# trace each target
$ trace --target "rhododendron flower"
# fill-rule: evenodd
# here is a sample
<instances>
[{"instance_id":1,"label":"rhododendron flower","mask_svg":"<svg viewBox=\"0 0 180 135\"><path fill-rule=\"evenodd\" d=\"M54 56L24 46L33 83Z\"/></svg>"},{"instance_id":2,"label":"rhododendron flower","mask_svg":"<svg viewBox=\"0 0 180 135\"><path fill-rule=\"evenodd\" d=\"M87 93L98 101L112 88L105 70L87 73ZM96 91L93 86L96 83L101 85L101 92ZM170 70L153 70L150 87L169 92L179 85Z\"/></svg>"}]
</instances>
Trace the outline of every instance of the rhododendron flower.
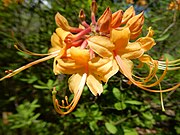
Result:
<instances>
[{"instance_id":1,"label":"rhododendron flower","mask_svg":"<svg viewBox=\"0 0 180 135\"><path fill-rule=\"evenodd\" d=\"M83 10L80 10L79 17L81 22L78 28L70 26L67 20L60 13L56 13L55 20L58 27L51 37L51 42L52 46L49 50L48 54L37 54L24 49L22 50L17 46L15 46L17 49L31 55L36 55L41 56L48 55L43 58L28 64L12 72L0 79L1 80L11 77L20 72L34 65L52 58L54 58L53 69L54 75L63 74L68 74L72 76L68 79L69 89L75 96L69 104L67 95L60 105L56 97L57 90L54 88L52 93L55 110L60 114L68 114L75 108L82 94L85 83L94 96L100 95L103 91L103 87L102 82L107 83L109 79L119 71L129 80L128 84L133 84L145 90L152 92L157 92L161 93L173 90L180 86L180 82L171 88L162 91L160 83L164 77L168 69L171 70L175 70L179 69L179 60L171 61L159 61L155 60L150 56L145 53L152 48L156 43L152 37L154 33L150 26L148 34L144 37L137 38L140 36L144 22L144 16L142 12L136 16L133 6L129 7L124 13L121 9L114 13L113 14L108 6L104 12L96 22L97 3L93 0L91 7L91 19L92 23L88 24L85 20L85 14ZM149 74L145 77L138 76L133 73L134 67L133 59L139 61L139 65L138 68L141 68L145 63L149 68ZM163 74L159 78L155 75L158 69L164 70ZM160 90L150 89L159 84ZM155 77L156 81L152 82Z\"/></svg>"}]
</instances>

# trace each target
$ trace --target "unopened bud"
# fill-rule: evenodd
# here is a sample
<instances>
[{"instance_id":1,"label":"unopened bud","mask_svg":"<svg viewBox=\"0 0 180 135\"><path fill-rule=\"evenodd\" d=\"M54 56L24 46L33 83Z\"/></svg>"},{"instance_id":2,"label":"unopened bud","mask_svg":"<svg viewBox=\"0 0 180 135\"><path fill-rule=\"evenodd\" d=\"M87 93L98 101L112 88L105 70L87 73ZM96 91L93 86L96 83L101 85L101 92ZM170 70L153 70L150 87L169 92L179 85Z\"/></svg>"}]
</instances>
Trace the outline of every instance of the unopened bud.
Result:
<instances>
[{"instance_id":1,"label":"unopened bud","mask_svg":"<svg viewBox=\"0 0 180 135\"><path fill-rule=\"evenodd\" d=\"M55 16L55 20L57 25L64 30L69 31L70 27L71 28L68 23L68 22L65 17L64 17L59 13L58 12Z\"/></svg>"},{"instance_id":2,"label":"unopened bud","mask_svg":"<svg viewBox=\"0 0 180 135\"><path fill-rule=\"evenodd\" d=\"M121 24L126 24L128 20L134 16L135 16L135 11L133 7L134 6L131 6L124 12Z\"/></svg>"},{"instance_id":3,"label":"unopened bud","mask_svg":"<svg viewBox=\"0 0 180 135\"><path fill-rule=\"evenodd\" d=\"M121 25L122 17L123 13L122 10L120 10L112 14L112 19L111 26L112 28L116 28L120 26Z\"/></svg>"},{"instance_id":4,"label":"unopened bud","mask_svg":"<svg viewBox=\"0 0 180 135\"><path fill-rule=\"evenodd\" d=\"M98 23L99 31L102 32L106 32L110 30L110 27L112 19L112 14L110 8L108 7L101 16L98 20L97 25Z\"/></svg>"},{"instance_id":5,"label":"unopened bud","mask_svg":"<svg viewBox=\"0 0 180 135\"><path fill-rule=\"evenodd\" d=\"M97 11L97 4L95 0L93 0L91 6L91 12L96 13Z\"/></svg>"},{"instance_id":6,"label":"unopened bud","mask_svg":"<svg viewBox=\"0 0 180 135\"><path fill-rule=\"evenodd\" d=\"M133 39L137 37L138 37L141 32L144 21L144 13L143 12L133 17L127 22L125 27L129 27L129 28L131 32L131 39Z\"/></svg>"},{"instance_id":7,"label":"unopened bud","mask_svg":"<svg viewBox=\"0 0 180 135\"><path fill-rule=\"evenodd\" d=\"M83 9L81 9L79 13L79 17L81 22L85 21L85 14Z\"/></svg>"}]
</instances>

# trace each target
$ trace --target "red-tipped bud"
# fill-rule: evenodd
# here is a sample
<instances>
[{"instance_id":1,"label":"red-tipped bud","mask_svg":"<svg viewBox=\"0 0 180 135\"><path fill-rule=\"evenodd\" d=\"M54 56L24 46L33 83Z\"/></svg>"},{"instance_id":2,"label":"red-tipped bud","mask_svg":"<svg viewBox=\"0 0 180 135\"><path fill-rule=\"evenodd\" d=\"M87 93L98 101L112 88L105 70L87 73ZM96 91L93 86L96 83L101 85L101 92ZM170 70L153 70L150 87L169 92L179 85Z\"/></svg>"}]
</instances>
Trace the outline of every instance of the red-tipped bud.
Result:
<instances>
[{"instance_id":1,"label":"red-tipped bud","mask_svg":"<svg viewBox=\"0 0 180 135\"><path fill-rule=\"evenodd\" d=\"M85 17L86 17L83 9L81 9L79 13L79 17L81 22L85 21Z\"/></svg>"},{"instance_id":2,"label":"red-tipped bud","mask_svg":"<svg viewBox=\"0 0 180 135\"><path fill-rule=\"evenodd\" d=\"M110 8L108 7L101 16L98 20L98 23L97 21L98 27L100 32L108 32L110 30L112 18L112 14Z\"/></svg>"},{"instance_id":3,"label":"red-tipped bud","mask_svg":"<svg viewBox=\"0 0 180 135\"><path fill-rule=\"evenodd\" d=\"M96 13L97 11L97 4L95 0L93 0L91 6L91 12Z\"/></svg>"},{"instance_id":4,"label":"red-tipped bud","mask_svg":"<svg viewBox=\"0 0 180 135\"><path fill-rule=\"evenodd\" d=\"M111 26L112 28L116 28L120 26L121 24L123 12L124 11L120 10L112 14L112 19Z\"/></svg>"}]
</instances>

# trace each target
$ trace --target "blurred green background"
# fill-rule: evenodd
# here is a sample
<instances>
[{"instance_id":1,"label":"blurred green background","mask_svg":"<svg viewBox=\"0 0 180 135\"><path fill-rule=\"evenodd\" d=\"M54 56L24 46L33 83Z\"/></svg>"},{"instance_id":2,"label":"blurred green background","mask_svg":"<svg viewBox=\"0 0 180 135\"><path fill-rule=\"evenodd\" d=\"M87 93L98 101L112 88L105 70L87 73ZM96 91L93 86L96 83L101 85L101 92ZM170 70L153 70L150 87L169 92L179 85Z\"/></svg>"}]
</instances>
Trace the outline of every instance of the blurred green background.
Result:
<instances>
[{"instance_id":1,"label":"blurred green background","mask_svg":"<svg viewBox=\"0 0 180 135\"><path fill-rule=\"evenodd\" d=\"M130 86L125 83L125 77L119 73L112 77L107 84L104 84L104 91L101 96L94 97L86 86L80 100L75 110L71 113L65 116L61 116L56 113L53 107L51 96L52 88L56 86L59 98L63 99L66 94L69 93L67 81L69 76L63 75L55 76L52 70L53 66L53 59L34 66L20 73L12 78L0 82L0 135L79 135L83 134L87 135L91 134L98 135L114 134L121 135L154 135L173 135L180 134L180 94L179 90L169 92L163 94L164 102L166 111L162 112L159 93L150 93L142 90L133 85ZM51 46L50 37L57 27L55 23L54 16L58 12L65 16L71 25L77 27L79 23L78 15L81 8L85 10L87 22L90 22L90 10L91 0L2 0L0 2L0 78L5 75L5 70L14 70L22 66L39 58L36 56L31 56L18 51L13 46L17 42L29 50L39 53L46 53ZM152 48L148 53L155 59L163 59L167 58L171 60L177 59L180 55L180 41L179 37L180 29L180 12L177 10L168 10L170 0L147 0L145 4L139 3L135 0L133 4L137 13L145 10L145 24L143 28L142 36L146 35L148 27L151 25L155 32L154 38L155 38L157 45ZM131 5L124 0L97 0L98 6L97 18L101 15L108 5L113 12L120 9L125 10ZM180 82L180 73L177 71L169 71L165 78L161 83L163 88L167 88L175 85L175 83ZM141 73L146 74L146 71L140 71ZM160 74L163 72L157 72Z\"/></svg>"}]
</instances>

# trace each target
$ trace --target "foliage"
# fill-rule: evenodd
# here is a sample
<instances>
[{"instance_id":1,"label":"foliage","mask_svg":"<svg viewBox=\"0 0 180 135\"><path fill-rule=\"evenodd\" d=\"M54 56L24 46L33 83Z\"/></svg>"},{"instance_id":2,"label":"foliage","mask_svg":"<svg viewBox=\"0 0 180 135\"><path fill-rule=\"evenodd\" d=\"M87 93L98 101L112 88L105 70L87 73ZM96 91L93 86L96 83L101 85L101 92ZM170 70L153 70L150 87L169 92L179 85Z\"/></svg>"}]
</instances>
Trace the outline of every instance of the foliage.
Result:
<instances>
[{"instance_id":1,"label":"foliage","mask_svg":"<svg viewBox=\"0 0 180 135\"><path fill-rule=\"evenodd\" d=\"M62 75L54 76L52 69L52 59L26 70L10 79L0 82L0 104L2 117L0 121L0 134L13 135L23 134L24 135L55 135L72 134L76 135L83 134L111 134L130 135L145 134L172 135L180 133L180 117L179 98L180 94L178 90L163 94L166 111L164 113L161 109L159 94L145 92L134 86L130 86L126 84L126 78L118 74L110 79L109 83L104 85L104 90L101 96L95 97L89 92L87 87L85 87L82 97L76 109L71 114L64 116L57 115L52 105L51 94L52 88L56 86L60 98L69 93L67 85L67 76ZM58 11L67 18L71 25L76 26L78 23L77 18L80 8L84 9L88 20L90 15L89 8L92 0L84 1L66 0L68 1L58 0L53 1L47 0L28 0L21 3L12 2L7 6L3 5L3 1L0 1L0 77L5 75L4 71L10 69L15 69L36 59L36 56L30 56L16 50L13 46L16 42L34 52L42 53L46 53L50 45L50 37L56 27L54 16ZM169 0L159 1L149 0L147 7L139 7L135 5L137 11L145 9L145 25L142 32L145 36L148 27L151 26L155 31L156 46L148 53L153 53L154 58L169 59L176 59L180 53L178 32L180 34L180 19L180 15L179 11L173 10L167 10ZM110 6L113 12L119 9L125 9L130 5L123 1L97 0L99 8L98 16L101 15L106 7ZM178 71L172 71L167 74L162 84L163 87L167 86L171 86L176 82L180 81ZM141 72L145 74L142 70ZM5 117L7 115L8 119Z\"/></svg>"}]
</instances>

